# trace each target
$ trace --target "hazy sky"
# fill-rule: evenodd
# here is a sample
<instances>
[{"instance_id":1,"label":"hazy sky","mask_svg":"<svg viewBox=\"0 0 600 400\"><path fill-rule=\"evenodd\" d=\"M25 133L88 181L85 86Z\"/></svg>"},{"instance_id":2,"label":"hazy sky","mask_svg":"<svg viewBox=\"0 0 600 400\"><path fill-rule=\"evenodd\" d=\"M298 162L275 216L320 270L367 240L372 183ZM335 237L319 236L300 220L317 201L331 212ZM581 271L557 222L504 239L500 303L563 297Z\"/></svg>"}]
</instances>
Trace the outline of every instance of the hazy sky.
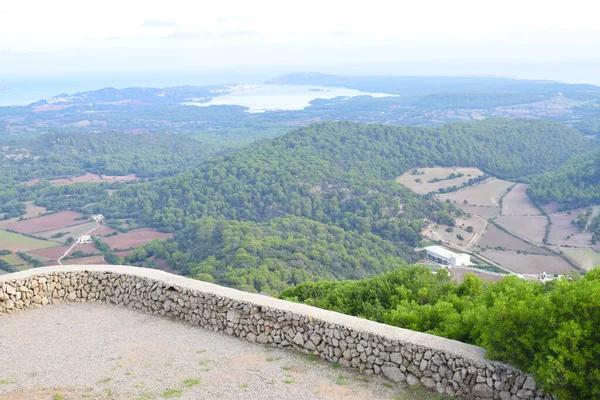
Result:
<instances>
[{"instance_id":1,"label":"hazy sky","mask_svg":"<svg viewBox=\"0 0 600 400\"><path fill-rule=\"evenodd\" d=\"M181 0L106 0L93 2L84 0L3 0L0 4L0 74L84 72L242 69L305 70L353 73L441 74L494 74L582 81L599 78L600 62L600 1L517 0L490 1L474 0L365 1L311 0L296 1L246 0L193 1Z\"/></svg>"}]
</instances>

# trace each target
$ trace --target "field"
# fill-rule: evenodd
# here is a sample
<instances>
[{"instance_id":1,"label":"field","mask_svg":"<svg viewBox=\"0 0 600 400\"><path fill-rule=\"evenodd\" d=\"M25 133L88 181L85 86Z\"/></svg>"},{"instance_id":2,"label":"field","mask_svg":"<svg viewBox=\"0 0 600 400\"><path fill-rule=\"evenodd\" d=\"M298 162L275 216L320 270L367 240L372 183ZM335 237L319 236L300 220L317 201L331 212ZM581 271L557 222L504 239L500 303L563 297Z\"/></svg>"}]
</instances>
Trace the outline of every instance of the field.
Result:
<instances>
[{"instance_id":1,"label":"field","mask_svg":"<svg viewBox=\"0 0 600 400\"><path fill-rule=\"evenodd\" d=\"M0 230L0 249L5 250L10 250L14 252L21 251L27 251L37 249L44 249L53 247L59 245L55 243L48 241L44 241L27 237L22 235L12 233Z\"/></svg>"},{"instance_id":2,"label":"field","mask_svg":"<svg viewBox=\"0 0 600 400\"><path fill-rule=\"evenodd\" d=\"M500 199L505 195L508 188L512 187L514 183L493 178L492 178L468 188L439 196L438 198L443 201L447 199L458 204L463 204L464 200L467 200L468 204L472 205L492 207L498 207Z\"/></svg>"},{"instance_id":3,"label":"field","mask_svg":"<svg viewBox=\"0 0 600 400\"><path fill-rule=\"evenodd\" d=\"M15 253L3 256L0 256L0 260L4 260L12 266L19 270L23 270L27 269L31 267L31 265L19 257L19 255Z\"/></svg>"},{"instance_id":4,"label":"field","mask_svg":"<svg viewBox=\"0 0 600 400\"><path fill-rule=\"evenodd\" d=\"M22 233L33 233L54 230L74 225L82 224L82 220L76 220L84 215L70 210L57 213L53 214L27 220L19 221L2 226L3 229L8 229Z\"/></svg>"},{"instance_id":5,"label":"field","mask_svg":"<svg viewBox=\"0 0 600 400\"><path fill-rule=\"evenodd\" d=\"M514 251L505 251L489 250L481 253L484 256L512 271L521 274L538 274L545 272L548 274L564 274L570 272L575 271L573 267L559 256L554 256L530 254L519 254Z\"/></svg>"},{"instance_id":6,"label":"field","mask_svg":"<svg viewBox=\"0 0 600 400\"><path fill-rule=\"evenodd\" d=\"M470 218L456 218L456 226L454 227L452 232L446 232L448 225L438 225L435 229L425 232L426 236L432 240L441 240L452 245L462 247L469 248L477 244L487 224L486 220L478 216L473 216ZM473 226L473 232L471 233L467 232L465 228L469 226ZM457 239L457 233L463 236L464 240Z\"/></svg>"},{"instance_id":7,"label":"field","mask_svg":"<svg viewBox=\"0 0 600 400\"><path fill-rule=\"evenodd\" d=\"M49 260L57 260L64 252L68 250L70 246L60 246L51 248L34 250L32 251L28 251L28 254L44 259ZM53 243L55 245L57 244Z\"/></svg>"},{"instance_id":8,"label":"field","mask_svg":"<svg viewBox=\"0 0 600 400\"><path fill-rule=\"evenodd\" d=\"M502 216L496 219L496 222L520 237L537 244L542 244L545 232L547 221L546 216Z\"/></svg>"},{"instance_id":9,"label":"field","mask_svg":"<svg viewBox=\"0 0 600 400\"><path fill-rule=\"evenodd\" d=\"M570 222L576 218L581 213L585 214L586 210L584 209L578 209L580 210L575 210L570 213L563 212L551 214L549 215L552 222L550 233L548 239L548 243L553 245L562 246L588 247L591 245L592 233L581 233L577 227ZM567 239L569 235L573 235L571 238Z\"/></svg>"},{"instance_id":10,"label":"field","mask_svg":"<svg viewBox=\"0 0 600 400\"><path fill-rule=\"evenodd\" d=\"M116 230L106 225L102 224L99 227L93 231L93 235L103 236L115 233L116 232L118 232Z\"/></svg>"},{"instance_id":11,"label":"field","mask_svg":"<svg viewBox=\"0 0 600 400\"><path fill-rule=\"evenodd\" d=\"M76 238L80 236L85 234L96 227L95 222L87 222L82 224L81 224L63 228L37 233L36 236L40 236L53 241L61 243L65 243L68 238L71 237ZM52 238L53 235L64 232L68 232L59 238ZM92 234L96 234L95 230Z\"/></svg>"},{"instance_id":12,"label":"field","mask_svg":"<svg viewBox=\"0 0 600 400\"><path fill-rule=\"evenodd\" d=\"M506 249L515 250L524 250L529 249L531 245L503 231L494 225L493 224L489 224L485 233L481 239L478 244L479 247L492 247L490 248L501 247Z\"/></svg>"},{"instance_id":13,"label":"field","mask_svg":"<svg viewBox=\"0 0 600 400\"><path fill-rule=\"evenodd\" d=\"M582 268L586 270L589 270L597 266L600 266L600 253L591 248L575 248L561 247L560 250L570 259Z\"/></svg>"},{"instance_id":14,"label":"field","mask_svg":"<svg viewBox=\"0 0 600 400\"><path fill-rule=\"evenodd\" d=\"M90 173L86 173L85 175L70 178L50 180L49 183L53 186L61 186L68 185L76 183L93 183L110 182L108 183L117 182L124 182L136 180L137 178L134 174L123 176L115 176L99 175Z\"/></svg>"},{"instance_id":15,"label":"field","mask_svg":"<svg viewBox=\"0 0 600 400\"><path fill-rule=\"evenodd\" d=\"M503 279L507 275L498 275L486 273L485 271L476 270L467 268L453 267L450 271L452 275L452 280L456 281L460 283L464 280L464 276L469 273L473 274L483 280L488 281L498 281Z\"/></svg>"},{"instance_id":16,"label":"field","mask_svg":"<svg viewBox=\"0 0 600 400\"><path fill-rule=\"evenodd\" d=\"M502 211L502 215L514 216L535 215L541 215L541 213L535 206L528 196L526 192L529 185L523 184L518 184L503 198Z\"/></svg>"},{"instance_id":17,"label":"field","mask_svg":"<svg viewBox=\"0 0 600 400\"><path fill-rule=\"evenodd\" d=\"M460 186L471 178L475 178L485 174L477 168L446 168L436 167L434 168L420 168L415 170L419 173L413 175L414 169L407 172L400 177L396 178L396 182L400 183L419 194L426 194L432 192L438 192L440 188L447 188L455 185ZM452 179L446 179L451 174L463 174L464 176ZM444 179L438 182L430 183L428 182L434 179ZM421 182L416 182L417 178Z\"/></svg>"},{"instance_id":18,"label":"field","mask_svg":"<svg viewBox=\"0 0 600 400\"><path fill-rule=\"evenodd\" d=\"M37 206L33 204L33 201L29 201L24 203L26 206L26 213L22 216L24 219L28 219L37 217L47 212L46 208ZM19 221L20 216L15 218L8 219L6 220L0 221L0 226L7 225Z\"/></svg>"},{"instance_id":19,"label":"field","mask_svg":"<svg viewBox=\"0 0 600 400\"><path fill-rule=\"evenodd\" d=\"M109 264L104 260L103 256L89 256L91 257L86 257L74 259L72 259L61 261L65 265L102 265Z\"/></svg>"},{"instance_id":20,"label":"field","mask_svg":"<svg viewBox=\"0 0 600 400\"><path fill-rule=\"evenodd\" d=\"M482 206L458 204L456 206L467 213L480 215L484 218L496 217L500 215L500 207Z\"/></svg>"},{"instance_id":21,"label":"field","mask_svg":"<svg viewBox=\"0 0 600 400\"><path fill-rule=\"evenodd\" d=\"M121 233L117 235L104 238L103 239L111 248L116 249L125 250L137 247L156 239L172 238L172 234L168 233L163 233L151 228L141 228L125 233Z\"/></svg>"}]
</instances>

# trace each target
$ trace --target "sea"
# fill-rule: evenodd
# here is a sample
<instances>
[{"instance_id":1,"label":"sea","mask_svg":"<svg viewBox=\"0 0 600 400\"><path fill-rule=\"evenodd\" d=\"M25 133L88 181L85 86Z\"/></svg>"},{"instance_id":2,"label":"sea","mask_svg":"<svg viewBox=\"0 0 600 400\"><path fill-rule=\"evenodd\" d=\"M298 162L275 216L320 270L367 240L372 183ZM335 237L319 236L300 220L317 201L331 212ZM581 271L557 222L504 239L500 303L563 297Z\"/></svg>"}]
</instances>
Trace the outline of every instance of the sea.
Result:
<instances>
[{"instance_id":1,"label":"sea","mask_svg":"<svg viewBox=\"0 0 600 400\"><path fill-rule=\"evenodd\" d=\"M233 72L213 73L200 72L196 73L192 72L146 73L90 74L32 75L0 75L0 86L5 86L7 90L0 90L0 106L8 106L27 105L40 100L62 94L71 94L110 87L120 89L131 87L146 87L159 88L189 85L199 86L206 85L235 84L259 84L275 76L272 72L250 72L237 71Z\"/></svg>"}]
</instances>

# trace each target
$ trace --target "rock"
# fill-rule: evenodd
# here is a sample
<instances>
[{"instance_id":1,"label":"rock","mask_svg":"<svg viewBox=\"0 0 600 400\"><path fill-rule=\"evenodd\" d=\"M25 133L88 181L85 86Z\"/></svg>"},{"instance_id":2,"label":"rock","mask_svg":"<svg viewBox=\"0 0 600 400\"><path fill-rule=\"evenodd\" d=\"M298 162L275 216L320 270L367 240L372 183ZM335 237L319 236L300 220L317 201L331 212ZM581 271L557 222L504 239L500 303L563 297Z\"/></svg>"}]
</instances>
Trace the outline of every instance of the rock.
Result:
<instances>
[{"instance_id":1,"label":"rock","mask_svg":"<svg viewBox=\"0 0 600 400\"><path fill-rule=\"evenodd\" d=\"M9 295L13 295L16 294L16 288L12 287L14 286L8 285L6 289L6 293Z\"/></svg>"},{"instance_id":2,"label":"rock","mask_svg":"<svg viewBox=\"0 0 600 400\"><path fill-rule=\"evenodd\" d=\"M409 373L406 377L406 381L408 385L412 386L416 385L420 382L418 378L412 374Z\"/></svg>"},{"instance_id":3,"label":"rock","mask_svg":"<svg viewBox=\"0 0 600 400\"><path fill-rule=\"evenodd\" d=\"M296 344L300 346L302 346L304 345L304 341L302 333L299 332L298 331L293 339L293 342Z\"/></svg>"},{"instance_id":4,"label":"rock","mask_svg":"<svg viewBox=\"0 0 600 400\"><path fill-rule=\"evenodd\" d=\"M9 300L4 301L2 304L5 309L10 309L14 308L15 305L13 301L9 299Z\"/></svg>"},{"instance_id":5,"label":"rock","mask_svg":"<svg viewBox=\"0 0 600 400\"><path fill-rule=\"evenodd\" d=\"M239 323L241 318L240 314L234 310L231 309L227 311L227 321L232 322L235 324Z\"/></svg>"},{"instance_id":6,"label":"rock","mask_svg":"<svg viewBox=\"0 0 600 400\"><path fill-rule=\"evenodd\" d=\"M472 388L471 393L471 395L476 397L485 398L493 398L494 392L494 391L491 387L486 384L482 383L478 383Z\"/></svg>"},{"instance_id":7,"label":"rock","mask_svg":"<svg viewBox=\"0 0 600 400\"><path fill-rule=\"evenodd\" d=\"M322 339L320 335L316 333L313 333L310 337L310 339L315 346L317 346L321 343Z\"/></svg>"},{"instance_id":8,"label":"rock","mask_svg":"<svg viewBox=\"0 0 600 400\"><path fill-rule=\"evenodd\" d=\"M525 381L522 387L523 390L535 390L535 384L534 380L532 376L528 376Z\"/></svg>"},{"instance_id":9,"label":"rock","mask_svg":"<svg viewBox=\"0 0 600 400\"><path fill-rule=\"evenodd\" d=\"M401 353L391 353L389 357L390 357L390 361L398 364L401 365L403 361L403 357L402 357Z\"/></svg>"},{"instance_id":10,"label":"rock","mask_svg":"<svg viewBox=\"0 0 600 400\"><path fill-rule=\"evenodd\" d=\"M32 303L36 304L40 304L42 303L42 299L39 295L35 295L31 300Z\"/></svg>"},{"instance_id":11,"label":"rock","mask_svg":"<svg viewBox=\"0 0 600 400\"><path fill-rule=\"evenodd\" d=\"M256 342L263 344L269 343L268 342L268 337L263 333L262 333L256 337Z\"/></svg>"},{"instance_id":12,"label":"rock","mask_svg":"<svg viewBox=\"0 0 600 400\"><path fill-rule=\"evenodd\" d=\"M406 375L403 373L401 371L398 367L394 367L383 365L385 366L380 367L382 372L384 376L391 380L395 382L401 382L406 380Z\"/></svg>"},{"instance_id":13,"label":"rock","mask_svg":"<svg viewBox=\"0 0 600 400\"><path fill-rule=\"evenodd\" d=\"M76 294L75 292L72 292L68 293L66 298L70 301L74 301L76 298Z\"/></svg>"},{"instance_id":14,"label":"rock","mask_svg":"<svg viewBox=\"0 0 600 400\"><path fill-rule=\"evenodd\" d=\"M510 392L506 391L501 391L499 395L501 400L509 400L511 399L511 395Z\"/></svg>"},{"instance_id":15,"label":"rock","mask_svg":"<svg viewBox=\"0 0 600 400\"><path fill-rule=\"evenodd\" d=\"M422 384L428 388L433 388L437 385L436 384L435 380L429 377L424 377L420 380Z\"/></svg>"},{"instance_id":16,"label":"rock","mask_svg":"<svg viewBox=\"0 0 600 400\"><path fill-rule=\"evenodd\" d=\"M256 335L252 333L248 333L246 337L247 340L253 342L255 342L257 337L256 336Z\"/></svg>"}]
</instances>

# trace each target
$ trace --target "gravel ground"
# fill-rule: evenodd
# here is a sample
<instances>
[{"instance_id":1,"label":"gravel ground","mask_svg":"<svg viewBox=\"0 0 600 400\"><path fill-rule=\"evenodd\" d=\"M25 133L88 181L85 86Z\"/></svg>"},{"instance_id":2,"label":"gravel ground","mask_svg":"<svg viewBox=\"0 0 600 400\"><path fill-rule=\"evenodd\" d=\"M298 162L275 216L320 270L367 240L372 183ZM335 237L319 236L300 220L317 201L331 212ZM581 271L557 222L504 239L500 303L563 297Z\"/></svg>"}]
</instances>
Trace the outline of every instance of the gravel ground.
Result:
<instances>
[{"instance_id":1,"label":"gravel ground","mask_svg":"<svg viewBox=\"0 0 600 400\"><path fill-rule=\"evenodd\" d=\"M224 334L205 330L185 323L156 317L130 310L101 304L56 304L49 309L39 309L0 317L0 399L40 399L49 400L90 398L95 399L157 399L170 398L193 399L393 399L439 399L438 395L396 384L379 377L362 375L290 350L282 350L244 341Z\"/></svg>"}]
</instances>

